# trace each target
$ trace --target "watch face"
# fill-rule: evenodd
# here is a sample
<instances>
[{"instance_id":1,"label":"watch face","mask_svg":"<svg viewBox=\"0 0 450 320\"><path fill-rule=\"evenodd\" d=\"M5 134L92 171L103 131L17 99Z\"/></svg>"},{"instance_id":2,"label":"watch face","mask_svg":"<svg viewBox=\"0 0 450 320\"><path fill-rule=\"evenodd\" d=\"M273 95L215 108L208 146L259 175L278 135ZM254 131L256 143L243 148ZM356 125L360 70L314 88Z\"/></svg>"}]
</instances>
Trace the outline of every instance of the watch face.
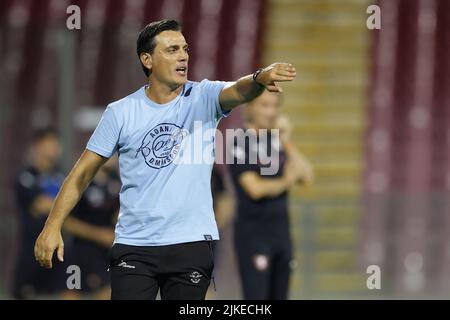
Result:
<instances>
[{"instance_id":1,"label":"watch face","mask_svg":"<svg viewBox=\"0 0 450 320\"><path fill-rule=\"evenodd\" d=\"M261 85L263 84L258 83L256 79L257 79L257 77L263 70L263 68L260 68L256 70L253 75L253 81L259 85L263 86Z\"/></svg>"}]
</instances>

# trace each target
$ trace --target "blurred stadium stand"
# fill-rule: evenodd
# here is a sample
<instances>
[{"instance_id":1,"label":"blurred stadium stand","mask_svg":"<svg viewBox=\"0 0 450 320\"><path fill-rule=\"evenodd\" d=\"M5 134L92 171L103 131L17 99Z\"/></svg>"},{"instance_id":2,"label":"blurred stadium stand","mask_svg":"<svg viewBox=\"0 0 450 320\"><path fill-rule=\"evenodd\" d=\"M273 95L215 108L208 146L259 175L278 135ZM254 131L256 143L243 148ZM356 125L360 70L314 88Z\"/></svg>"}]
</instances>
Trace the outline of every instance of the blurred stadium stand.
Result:
<instances>
[{"instance_id":1,"label":"blurred stadium stand","mask_svg":"<svg viewBox=\"0 0 450 320\"><path fill-rule=\"evenodd\" d=\"M396 297L423 297L448 296L450 289L450 279L448 275L450 264L449 222L450 218L449 196L450 186L450 61L450 2L434 0L426 1L396 1L381 1L383 27L381 32L377 32L373 49L373 69L366 138L366 169L364 175L364 214L361 226L361 260L363 264L376 264L381 266L385 276L385 289Z\"/></svg>"},{"instance_id":2,"label":"blurred stadium stand","mask_svg":"<svg viewBox=\"0 0 450 320\"><path fill-rule=\"evenodd\" d=\"M307 190L299 187L294 193L291 214L297 252L298 268L292 283L292 297L315 298L442 297L450 293L450 280L447 274L450 265L448 236L450 216L449 205L450 95L449 90L450 2L440 0L388 0L375 2L380 5L382 14L382 31L369 31L363 22L367 18L366 7L374 2L361 0L323 1L268 0L264 40L263 61L267 63L279 59L293 62L299 70L299 80L286 84L285 109L295 123L298 146L312 159L316 173L316 184ZM382 290L369 291L366 286L366 267L372 264L379 265L382 271Z\"/></svg>"},{"instance_id":3,"label":"blurred stadium stand","mask_svg":"<svg viewBox=\"0 0 450 320\"><path fill-rule=\"evenodd\" d=\"M316 177L315 184L307 189L300 187L293 191L290 211L298 265L292 281L291 296L298 298L327 298L356 296L366 291L366 276L357 269L358 222L360 217L361 175L363 167L363 136L365 125L366 100L369 66L370 32L365 26L366 11L369 1L312 1L272 0L268 2L264 42L263 61L283 60L291 62L298 68L298 80L284 85L286 94L283 108L295 125L294 138L298 146L313 163Z\"/></svg>"}]
</instances>

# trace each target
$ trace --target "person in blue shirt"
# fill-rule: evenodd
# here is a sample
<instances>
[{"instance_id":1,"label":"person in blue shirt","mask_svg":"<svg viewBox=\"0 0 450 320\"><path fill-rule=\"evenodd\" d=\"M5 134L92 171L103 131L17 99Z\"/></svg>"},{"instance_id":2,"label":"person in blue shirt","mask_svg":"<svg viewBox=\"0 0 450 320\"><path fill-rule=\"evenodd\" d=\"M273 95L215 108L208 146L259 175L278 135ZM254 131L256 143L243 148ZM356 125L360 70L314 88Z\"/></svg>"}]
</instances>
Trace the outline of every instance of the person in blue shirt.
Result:
<instances>
[{"instance_id":1,"label":"person in blue shirt","mask_svg":"<svg viewBox=\"0 0 450 320\"><path fill-rule=\"evenodd\" d=\"M62 184L64 176L57 167L61 152L61 146L57 132L52 126L36 130L33 135L31 161L20 171L15 180L14 187L15 198L18 211L18 240L17 253L12 284L12 294L15 299L33 299L48 295L56 295L62 297L65 293L65 268L61 264L52 272L41 268L33 260L33 253L34 243L44 225L54 200Z\"/></svg>"},{"instance_id":2,"label":"person in blue shirt","mask_svg":"<svg viewBox=\"0 0 450 320\"><path fill-rule=\"evenodd\" d=\"M99 168L114 154L118 153L121 183L119 215L115 230L115 238L110 261L112 299L155 299L159 290L162 299L204 299L211 277L213 266L211 242L219 238L213 210L210 182L214 155L214 136L218 121L235 107L259 96L265 89L275 92L282 91L277 82L292 81L296 75L295 67L288 63L274 63L234 82L208 81L194 82L188 80L188 45L182 33L180 24L174 20L163 20L148 24L139 34L137 42L137 53L148 83L130 95L108 105L85 150L65 180L44 227L35 244L35 257L42 266L51 269L53 252L57 252L58 260L63 261L64 245L61 235L61 228L65 219L76 204Z\"/></svg>"}]
</instances>

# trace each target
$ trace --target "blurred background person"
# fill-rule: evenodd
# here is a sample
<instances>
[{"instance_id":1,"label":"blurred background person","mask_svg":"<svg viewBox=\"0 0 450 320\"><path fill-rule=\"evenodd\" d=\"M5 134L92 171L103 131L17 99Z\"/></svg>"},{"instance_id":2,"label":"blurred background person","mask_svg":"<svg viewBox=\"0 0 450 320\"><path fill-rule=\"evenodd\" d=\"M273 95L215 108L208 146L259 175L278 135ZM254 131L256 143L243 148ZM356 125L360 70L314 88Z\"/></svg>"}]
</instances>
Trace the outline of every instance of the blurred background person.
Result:
<instances>
[{"instance_id":1,"label":"blurred background person","mask_svg":"<svg viewBox=\"0 0 450 320\"><path fill-rule=\"evenodd\" d=\"M64 178L63 174L58 170L57 164L62 150L57 132L52 128L44 128L34 132L31 153L31 161L20 171L15 181L15 196L18 212L19 232L17 238L18 242L17 253L15 264L12 294L15 299L31 299L39 296L53 294L64 291L66 282L64 265L60 264L53 272L42 269L33 257L34 242L43 226L50 211L53 201L57 194Z\"/></svg>"},{"instance_id":2,"label":"blurred background person","mask_svg":"<svg viewBox=\"0 0 450 320\"><path fill-rule=\"evenodd\" d=\"M234 157L234 163L229 166L237 194L237 212L235 222L234 235L235 247L237 254L244 299L287 299L292 255L292 251L288 213L288 191L296 183L310 184L313 179L313 172L310 162L291 144L291 126L287 118L279 113L280 103L280 95L265 91L262 95L249 103L245 109L246 120L244 128L247 135L256 135L256 146L246 139L235 139L232 150ZM260 169L265 166L259 157L261 147L268 156L273 166L278 161L278 171L273 175L262 175ZM279 128L279 136L275 136L269 131L266 139L261 138L259 130L272 129ZM256 163L251 163L253 158L251 153L255 154ZM244 164L237 163L240 160L246 159ZM279 149L279 153L274 152Z\"/></svg>"},{"instance_id":3,"label":"blurred background person","mask_svg":"<svg viewBox=\"0 0 450 320\"><path fill-rule=\"evenodd\" d=\"M67 219L64 225L64 231L73 236L70 247L67 251L66 261L70 264L79 266L81 271L81 289L68 291L64 298L69 299L78 299L85 298L106 300L110 298L109 254L114 238L114 226L117 220L119 204L120 179L117 173L117 157L111 157L99 170L72 213Z\"/></svg>"}]
</instances>

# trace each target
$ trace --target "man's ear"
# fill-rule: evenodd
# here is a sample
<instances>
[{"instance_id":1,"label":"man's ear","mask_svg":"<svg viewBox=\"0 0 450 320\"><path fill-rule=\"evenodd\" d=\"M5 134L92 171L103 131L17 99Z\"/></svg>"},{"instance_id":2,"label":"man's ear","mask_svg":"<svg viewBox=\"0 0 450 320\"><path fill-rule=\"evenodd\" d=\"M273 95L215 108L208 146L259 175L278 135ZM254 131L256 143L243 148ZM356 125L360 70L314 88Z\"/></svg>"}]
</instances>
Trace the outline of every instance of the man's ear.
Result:
<instances>
[{"instance_id":1,"label":"man's ear","mask_svg":"<svg viewBox=\"0 0 450 320\"><path fill-rule=\"evenodd\" d=\"M152 68L152 56L148 53L141 53L140 56L140 60L143 65L148 69L151 70Z\"/></svg>"}]
</instances>

